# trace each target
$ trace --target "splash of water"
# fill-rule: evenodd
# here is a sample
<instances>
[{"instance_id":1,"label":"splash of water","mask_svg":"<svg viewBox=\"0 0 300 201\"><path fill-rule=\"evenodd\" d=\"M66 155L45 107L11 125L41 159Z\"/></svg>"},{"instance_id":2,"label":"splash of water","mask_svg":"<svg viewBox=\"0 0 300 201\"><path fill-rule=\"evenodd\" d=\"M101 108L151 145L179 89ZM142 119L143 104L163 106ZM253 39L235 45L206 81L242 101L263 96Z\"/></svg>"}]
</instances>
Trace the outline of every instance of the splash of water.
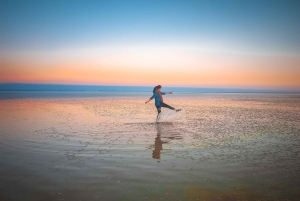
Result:
<instances>
[{"instance_id":1,"label":"splash of water","mask_svg":"<svg viewBox=\"0 0 300 201\"><path fill-rule=\"evenodd\" d=\"M180 121L184 120L185 111L183 108L182 110L177 112L174 110L165 110L160 113L156 121L157 122L171 122Z\"/></svg>"}]
</instances>

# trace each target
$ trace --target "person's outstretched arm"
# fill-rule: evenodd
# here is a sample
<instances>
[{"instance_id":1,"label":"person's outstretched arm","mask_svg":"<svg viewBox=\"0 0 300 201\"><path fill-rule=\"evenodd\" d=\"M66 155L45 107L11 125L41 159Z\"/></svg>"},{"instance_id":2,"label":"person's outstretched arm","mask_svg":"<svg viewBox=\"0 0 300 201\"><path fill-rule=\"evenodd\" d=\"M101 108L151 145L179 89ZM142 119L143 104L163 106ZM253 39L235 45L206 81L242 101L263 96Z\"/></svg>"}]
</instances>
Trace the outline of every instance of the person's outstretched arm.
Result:
<instances>
[{"instance_id":1,"label":"person's outstretched arm","mask_svg":"<svg viewBox=\"0 0 300 201\"><path fill-rule=\"evenodd\" d=\"M162 95L171 94L173 93L171 92L162 92Z\"/></svg>"},{"instance_id":2,"label":"person's outstretched arm","mask_svg":"<svg viewBox=\"0 0 300 201\"><path fill-rule=\"evenodd\" d=\"M146 101L145 104L146 104L152 100L150 99Z\"/></svg>"},{"instance_id":3,"label":"person's outstretched arm","mask_svg":"<svg viewBox=\"0 0 300 201\"><path fill-rule=\"evenodd\" d=\"M146 104L154 98L154 93L152 97L149 97L151 98L144 103Z\"/></svg>"}]
</instances>

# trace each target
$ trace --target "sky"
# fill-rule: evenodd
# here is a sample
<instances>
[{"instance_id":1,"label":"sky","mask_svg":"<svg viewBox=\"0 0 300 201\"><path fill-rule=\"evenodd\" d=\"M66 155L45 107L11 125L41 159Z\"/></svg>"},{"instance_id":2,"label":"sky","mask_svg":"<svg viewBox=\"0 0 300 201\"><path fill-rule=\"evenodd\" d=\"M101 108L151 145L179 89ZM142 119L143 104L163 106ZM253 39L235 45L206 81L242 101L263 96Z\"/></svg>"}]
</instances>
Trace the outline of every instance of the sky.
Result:
<instances>
[{"instance_id":1,"label":"sky","mask_svg":"<svg viewBox=\"0 0 300 201\"><path fill-rule=\"evenodd\" d=\"M103 1L83 1L69 0L60 1L0 0L0 82L83 84L128 85L153 85L215 87L300 88L300 0L251 0L159 1L152 0L148 1L115 1L111 0Z\"/></svg>"}]
</instances>

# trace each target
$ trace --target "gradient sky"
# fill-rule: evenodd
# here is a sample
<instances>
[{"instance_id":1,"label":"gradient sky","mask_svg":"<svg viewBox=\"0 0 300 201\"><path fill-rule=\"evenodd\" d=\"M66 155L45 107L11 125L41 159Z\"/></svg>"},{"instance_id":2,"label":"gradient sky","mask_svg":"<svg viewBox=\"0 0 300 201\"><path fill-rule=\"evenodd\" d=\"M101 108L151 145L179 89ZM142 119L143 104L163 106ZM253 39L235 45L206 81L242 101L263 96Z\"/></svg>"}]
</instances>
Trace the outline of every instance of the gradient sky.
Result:
<instances>
[{"instance_id":1,"label":"gradient sky","mask_svg":"<svg viewBox=\"0 0 300 201\"><path fill-rule=\"evenodd\" d=\"M271 0L227 1L223 0L191 1L59 1L53 0L49 1L16 1L0 0L0 51L1 55L0 72L0 82L26 82L123 85L150 85L191 86L300 88L300 1L279 0Z\"/></svg>"}]
</instances>

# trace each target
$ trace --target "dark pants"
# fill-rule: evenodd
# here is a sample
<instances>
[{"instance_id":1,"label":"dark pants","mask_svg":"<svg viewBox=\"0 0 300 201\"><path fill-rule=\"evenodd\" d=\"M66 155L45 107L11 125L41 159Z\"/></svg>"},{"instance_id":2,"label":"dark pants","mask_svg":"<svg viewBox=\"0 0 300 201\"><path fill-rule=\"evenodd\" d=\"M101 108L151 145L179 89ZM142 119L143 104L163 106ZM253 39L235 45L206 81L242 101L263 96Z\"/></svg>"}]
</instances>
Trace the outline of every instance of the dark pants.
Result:
<instances>
[{"instance_id":1,"label":"dark pants","mask_svg":"<svg viewBox=\"0 0 300 201\"><path fill-rule=\"evenodd\" d=\"M158 116L161 112L161 107L164 107L174 110L175 108L168 105L162 102L161 101L160 106L156 106L158 112Z\"/></svg>"}]
</instances>

